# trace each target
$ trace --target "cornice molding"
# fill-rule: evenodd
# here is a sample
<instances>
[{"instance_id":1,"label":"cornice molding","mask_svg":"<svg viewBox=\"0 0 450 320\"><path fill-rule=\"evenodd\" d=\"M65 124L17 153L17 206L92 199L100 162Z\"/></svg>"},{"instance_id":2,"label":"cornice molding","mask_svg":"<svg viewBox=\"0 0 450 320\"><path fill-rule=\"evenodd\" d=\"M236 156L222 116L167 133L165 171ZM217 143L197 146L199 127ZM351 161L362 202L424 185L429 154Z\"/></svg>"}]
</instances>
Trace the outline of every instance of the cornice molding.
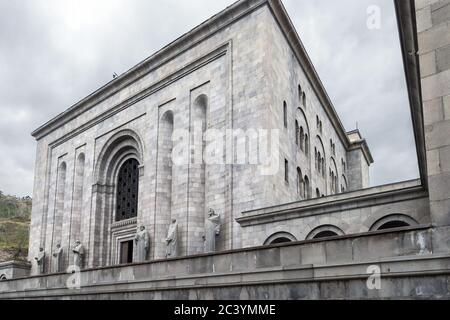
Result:
<instances>
[{"instance_id":1,"label":"cornice molding","mask_svg":"<svg viewBox=\"0 0 450 320\"><path fill-rule=\"evenodd\" d=\"M314 199L286 205L247 212L245 212L234 220L243 227L276 222L283 221L310 216L327 214L335 212L341 212L345 210L350 210L356 208L362 208L372 206L375 200L377 205L406 201L416 199L427 198L428 194L420 185L418 186L391 190L383 192L376 192L362 195L357 192L346 194L337 195L326 198Z\"/></svg>"}]
</instances>

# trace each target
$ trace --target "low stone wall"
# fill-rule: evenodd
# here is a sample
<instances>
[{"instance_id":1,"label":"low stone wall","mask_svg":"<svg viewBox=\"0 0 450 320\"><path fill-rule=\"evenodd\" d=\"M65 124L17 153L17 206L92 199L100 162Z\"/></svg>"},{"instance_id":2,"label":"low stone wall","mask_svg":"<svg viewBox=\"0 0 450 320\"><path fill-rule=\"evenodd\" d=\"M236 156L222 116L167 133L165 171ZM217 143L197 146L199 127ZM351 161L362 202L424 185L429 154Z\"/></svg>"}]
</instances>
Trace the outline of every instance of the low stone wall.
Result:
<instances>
[{"instance_id":1,"label":"low stone wall","mask_svg":"<svg viewBox=\"0 0 450 320\"><path fill-rule=\"evenodd\" d=\"M67 289L67 281L77 275L61 274L47 275L0 282L0 299L186 299L264 299L393 298L450 298L448 283L450 276L450 254L432 255L433 228L416 228L414 229L372 233L332 238L325 241L306 241L297 243L225 252L209 255L201 255L169 260L154 261L147 263L86 270L80 273L80 289ZM381 272L381 290L369 290L366 284L370 274L368 268L375 265Z\"/></svg>"}]
</instances>

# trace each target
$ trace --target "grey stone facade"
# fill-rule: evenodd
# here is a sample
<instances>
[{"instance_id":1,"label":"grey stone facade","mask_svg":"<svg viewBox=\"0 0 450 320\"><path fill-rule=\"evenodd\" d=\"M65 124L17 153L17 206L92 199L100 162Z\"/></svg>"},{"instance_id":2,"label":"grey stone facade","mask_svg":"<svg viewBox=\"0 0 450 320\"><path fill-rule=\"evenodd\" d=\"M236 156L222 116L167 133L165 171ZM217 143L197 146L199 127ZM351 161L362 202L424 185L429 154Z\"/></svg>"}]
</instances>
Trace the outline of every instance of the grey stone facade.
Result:
<instances>
[{"instance_id":1,"label":"grey stone facade","mask_svg":"<svg viewBox=\"0 0 450 320\"><path fill-rule=\"evenodd\" d=\"M218 242L218 250L238 249L244 246L245 230L235 221L244 211L368 187L368 166L373 161L364 140L351 141L345 132L329 100L315 93L320 82L315 73L305 71L311 62L299 60L271 10L272 3L256 0L239 2L184 36L183 40L172 44L32 133L38 140L33 213L30 246L30 260L42 245L48 253L60 242L64 250L64 268L72 259L69 247L79 239L87 248L86 268L118 264L120 242L129 241L138 226L145 225L151 236L150 259L159 259L165 256L165 238L171 219L175 218L179 223L180 255L202 254L206 212L211 207L222 216L222 230ZM216 164L192 163L193 159L182 164L172 163L171 155L182 155L171 135L183 129L195 136L197 123L204 130L216 130L224 135L229 128L236 132L236 140L226 137L225 146L230 143L236 157L240 156L237 150L238 139L250 137L249 130L279 130L279 150L275 173L261 175L257 164L228 162L225 154ZM117 170L125 160L135 158L140 165L138 216L127 221L115 221L116 212ZM188 158L203 146L193 139L186 142L191 151ZM246 151L248 159L262 147L252 145ZM289 174L285 182L285 160ZM239 19L232 14L239 11Z\"/></svg>"},{"instance_id":2,"label":"grey stone facade","mask_svg":"<svg viewBox=\"0 0 450 320\"><path fill-rule=\"evenodd\" d=\"M450 220L450 87L448 47L450 43L450 0L395 1L421 179L369 188L368 169L373 160L366 142L357 131L345 132L280 0L242 0L228 8L34 132L38 141L35 188L30 245L30 261L42 245L48 253L59 240L65 248L79 238L87 248L87 259L79 278L80 288L67 288L68 274L50 274L0 282L0 299L42 298L103 299L310 299L449 298ZM279 129L280 143L276 153L279 171L264 176L256 165L186 163L180 166L170 161L170 154L183 155L169 134L178 128L194 131L198 122L201 129ZM117 169L130 157L139 161L139 204L136 218L116 222L114 218ZM151 244L149 262L119 265L119 245L135 235L137 226L145 225L150 232ZM206 214L211 207L222 216L221 235L217 238L219 253L204 254L202 239ZM164 260L164 239L172 218L179 222L180 257ZM382 288L374 290L367 287L368 267L380 268ZM188 138L190 145L202 143Z\"/></svg>"}]
</instances>

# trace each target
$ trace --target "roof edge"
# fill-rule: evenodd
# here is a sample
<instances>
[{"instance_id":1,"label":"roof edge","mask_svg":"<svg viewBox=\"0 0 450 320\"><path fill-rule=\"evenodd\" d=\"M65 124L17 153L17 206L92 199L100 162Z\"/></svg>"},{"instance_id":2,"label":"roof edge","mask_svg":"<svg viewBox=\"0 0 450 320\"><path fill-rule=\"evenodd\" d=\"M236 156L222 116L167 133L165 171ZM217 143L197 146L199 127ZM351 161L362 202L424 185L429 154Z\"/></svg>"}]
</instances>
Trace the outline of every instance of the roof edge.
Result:
<instances>
[{"instance_id":1,"label":"roof edge","mask_svg":"<svg viewBox=\"0 0 450 320\"><path fill-rule=\"evenodd\" d=\"M306 50L281 0L239 0L170 43L149 57L72 106L32 132L31 135L38 140L50 133L111 96L179 55L238 19L249 14L263 5L268 4L282 31L300 63L340 138L347 150L351 145L344 127Z\"/></svg>"},{"instance_id":2,"label":"roof edge","mask_svg":"<svg viewBox=\"0 0 450 320\"><path fill-rule=\"evenodd\" d=\"M107 98L116 93L177 56L234 21L239 18L248 14L268 2L268 0L239 0L218 13L209 18L202 23L176 39L113 80L109 82L73 105L32 132L31 135L38 140L50 132L51 132L74 118L78 115L88 110Z\"/></svg>"}]
</instances>

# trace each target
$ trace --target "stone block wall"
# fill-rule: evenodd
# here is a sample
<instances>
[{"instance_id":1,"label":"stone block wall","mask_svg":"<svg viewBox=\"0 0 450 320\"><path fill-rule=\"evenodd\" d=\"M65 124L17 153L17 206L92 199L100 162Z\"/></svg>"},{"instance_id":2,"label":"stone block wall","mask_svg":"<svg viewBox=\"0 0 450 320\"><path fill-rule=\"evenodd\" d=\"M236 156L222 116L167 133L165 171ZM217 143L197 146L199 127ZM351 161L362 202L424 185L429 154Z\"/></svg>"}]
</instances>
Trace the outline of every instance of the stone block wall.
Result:
<instances>
[{"instance_id":1,"label":"stone block wall","mask_svg":"<svg viewBox=\"0 0 450 320\"><path fill-rule=\"evenodd\" d=\"M421 76L422 80L422 91L428 171L428 183L429 187L431 215L433 223L438 227L450 226L450 53L450 0L416 0L417 25ZM443 244L448 246L449 236Z\"/></svg>"}]
</instances>

